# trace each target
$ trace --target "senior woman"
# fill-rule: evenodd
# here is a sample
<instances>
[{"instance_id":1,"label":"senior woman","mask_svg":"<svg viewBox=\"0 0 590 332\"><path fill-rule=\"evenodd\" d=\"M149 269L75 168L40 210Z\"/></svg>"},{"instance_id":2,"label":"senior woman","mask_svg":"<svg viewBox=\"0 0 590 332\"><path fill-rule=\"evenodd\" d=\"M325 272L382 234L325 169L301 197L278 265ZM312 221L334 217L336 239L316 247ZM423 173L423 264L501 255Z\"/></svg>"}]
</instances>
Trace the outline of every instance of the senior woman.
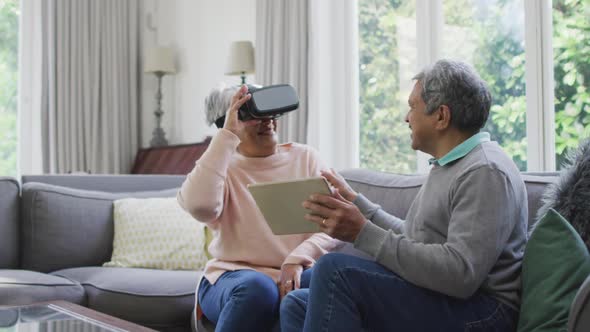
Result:
<instances>
[{"instance_id":1,"label":"senior woman","mask_svg":"<svg viewBox=\"0 0 590 332\"><path fill-rule=\"evenodd\" d=\"M213 232L213 239L208 249L213 258L207 263L197 296L197 300L205 317L216 325L216 331L269 331L278 327L279 300L291 290L308 286L310 276L304 271L313 265L318 258L339 243L325 234L301 234L277 236L273 234L247 189L247 184L318 176L323 166L316 151L308 146L295 143L277 144L277 119L273 118L242 121L238 119L238 110L251 96L246 85L213 90L205 101L208 122L223 126L212 139L208 148L187 177L178 194L179 204L196 219L205 223Z\"/></svg>"}]
</instances>

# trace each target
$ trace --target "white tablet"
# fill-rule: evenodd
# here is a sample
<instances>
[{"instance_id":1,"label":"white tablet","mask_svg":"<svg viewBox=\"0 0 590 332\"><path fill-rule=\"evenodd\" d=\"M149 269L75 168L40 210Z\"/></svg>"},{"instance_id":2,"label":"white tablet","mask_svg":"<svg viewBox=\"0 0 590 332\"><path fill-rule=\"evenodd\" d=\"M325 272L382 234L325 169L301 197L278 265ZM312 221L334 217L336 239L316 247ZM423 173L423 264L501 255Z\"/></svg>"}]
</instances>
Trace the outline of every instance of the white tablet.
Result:
<instances>
[{"instance_id":1,"label":"white tablet","mask_svg":"<svg viewBox=\"0 0 590 332\"><path fill-rule=\"evenodd\" d=\"M271 182L252 184L248 185L249 190L272 231L277 235L320 232L318 225L303 218L311 211L302 207L302 203L315 193L327 194L331 194L331 190L329 185L325 178L321 177L308 178L288 181Z\"/></svg>"}]
</instances>

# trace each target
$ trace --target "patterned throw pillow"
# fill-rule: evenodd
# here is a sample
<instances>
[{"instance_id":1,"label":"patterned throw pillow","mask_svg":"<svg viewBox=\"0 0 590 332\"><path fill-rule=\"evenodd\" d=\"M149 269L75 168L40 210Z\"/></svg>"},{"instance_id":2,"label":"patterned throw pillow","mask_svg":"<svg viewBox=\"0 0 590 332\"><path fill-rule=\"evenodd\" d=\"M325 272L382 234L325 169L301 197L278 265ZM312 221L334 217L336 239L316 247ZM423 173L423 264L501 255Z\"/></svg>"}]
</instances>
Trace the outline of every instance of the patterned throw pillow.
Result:
<instances>
[{"instance_id":1,"label":"patterned throw pillow","mask_svg":"<svg viewBox=\"0 0 590 332\"><path fill-rule=\"evenodd\" d=\"M114 201L114 237L112 258L103 266L116 267L133 267L172 270L199 270L203 268L208 259L205 248L205 225L196 220L179 206L175 197L170 198L149 198L143 199L127 198Z\"/></svg>"}]
</instances>

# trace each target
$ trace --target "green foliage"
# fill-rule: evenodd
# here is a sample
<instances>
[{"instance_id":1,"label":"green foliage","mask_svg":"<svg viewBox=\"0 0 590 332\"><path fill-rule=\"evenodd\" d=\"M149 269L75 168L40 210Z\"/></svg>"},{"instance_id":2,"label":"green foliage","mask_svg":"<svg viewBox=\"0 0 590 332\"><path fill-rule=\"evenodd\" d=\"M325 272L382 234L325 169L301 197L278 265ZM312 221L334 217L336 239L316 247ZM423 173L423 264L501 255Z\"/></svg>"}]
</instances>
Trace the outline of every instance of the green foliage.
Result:
<instances>
[{"instance_id":1,"label":"green foliage","mask_svg":"<svg viewBox=\"0 0 590 332\"><path fill-rule=\"evenodd\" d=\"M404 121L405 109L399 106L399 69L400 63L396 23L399 18L413 16L414 1L363 0L359 2L361 126L361 166L385 171L410 172L415 171L415 154L410 148L409 131ZM480 1L468 0L445 0L443 7L446 24L464 28L473 34L474 52L471 62L492 90L493 104L489 119L484 129L507 151L521 170L526 170L527 157L524 41L521 32L513 30L514 24L506 24L507 13L522 9L522 2L513 0L499 0L487 3L487 7L483 8ZM590 92L588 87L590 77L590 0L553 0L553 32L555 91L555 117L557 166L561 165L568 149L576 148L582 138L590 136Z\"/></svg>"},{"instance_id":2,"label":"green foliage","mask_svg":"<svg viewBox=\"0 0 590 332\"><path fill-rule=\"evenodd\" d=\"M490 116L484 130L490 132L493 140L497 141L510 156L521 170L527 170L526 110L525 83L525 61L524 42L517 32L504 23L507 12L511 10L509 6L513 5L514 1L497 2L496 7L486 13L482 20L473 20L471 29L475 32L475 40L476 46L473 61L473 65L484 81L488 83L493 99L493 104L490 112ZM476 8L472 3L468 8ZM473 16L478 15L474 11Z\"/></svg>"},{"instance_id":3,"label":"green foliage","mask_svg":"<svg viewBox=\"0 0 590 332\"><path fill-rule=\"evenodd\" d=\"M4 113L0 113L0 176L16 176L17 139L16 132L16 112L6 112Z\"/></svg>"},{"instance_id":4,"label":"green foliage","mask_svg":"<svg viewBox=\"0 0 590 332\"><path fill-rule=\"evenodd\" d=\"M360 90L360 126L360 165L367 168L404 173L409 173L414 171L416 163L416 157L410 145L410 132L404 119L407 108L401 109L399 92L400 86L398 77L400 64L398 50L398 41L396 25L399 13L410 15L413 9L410 1L373 0L359 2L359 6Z\"/></svg>"},{"instance_id":5,"label":"green foliage","mask_svg":"<svg viewBox=\"0 0 590 332\"><path fill-rule=\"evenodd\" d=\"M590 137L590 93L589 89L590 79L590 0L553 0L553 37L554 59L555 93L555 112L557 167L561 166L565 160L567 150L576 148L582 138Z\"/></svg>"},{"instance_id":6,"label":"green foliage","mask_svg":"<svg viewBox=\"0 0 590 332\"><path fill-rule=\"evenodd\" d=\"M17 103L16 99L17 93L17 81L18 59L17 55L18 45L18 23L19 9L18 0L0 0L0 112L0 176L16 176L17 136Z\"/></svg>"}]
</instances>

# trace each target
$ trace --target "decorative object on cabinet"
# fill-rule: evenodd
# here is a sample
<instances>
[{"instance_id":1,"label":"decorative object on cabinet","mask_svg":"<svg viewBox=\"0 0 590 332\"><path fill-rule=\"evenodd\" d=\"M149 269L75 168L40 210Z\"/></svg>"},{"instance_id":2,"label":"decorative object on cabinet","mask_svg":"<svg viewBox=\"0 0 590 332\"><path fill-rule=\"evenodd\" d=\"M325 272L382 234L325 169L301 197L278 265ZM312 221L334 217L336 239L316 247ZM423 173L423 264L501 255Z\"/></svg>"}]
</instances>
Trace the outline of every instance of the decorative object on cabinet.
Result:
<instances>
[{"instance_id":1,"label":"decorative object on cabinet","mask_svg":"<svg viewBox=\"0 0 590 332\"><path fill-rule=\"evenodd\" d=\"M194 167L195 163L205 151L210 143L211 137L207 137L204 141L197 143L165 146L145 148L139 150L130 174L180 174L184 175L189 173Z\"/></svg>"}]
</instances>

